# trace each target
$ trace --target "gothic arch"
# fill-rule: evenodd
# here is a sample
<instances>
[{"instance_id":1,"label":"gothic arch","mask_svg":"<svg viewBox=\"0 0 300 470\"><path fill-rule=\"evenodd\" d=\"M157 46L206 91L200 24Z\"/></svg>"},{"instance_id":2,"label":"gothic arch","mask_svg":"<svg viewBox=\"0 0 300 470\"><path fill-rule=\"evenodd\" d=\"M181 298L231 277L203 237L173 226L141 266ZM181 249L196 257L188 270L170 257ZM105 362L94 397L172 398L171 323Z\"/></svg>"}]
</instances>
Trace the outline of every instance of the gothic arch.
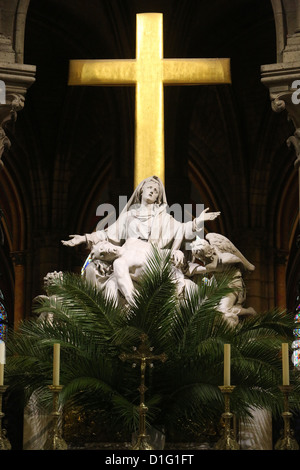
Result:
<instances>
[{"instance_id":1,"label":"gothic arch","mask_svg":"<svg viewBox=\"0 0 300 470\"><path fill-rule=\"evenodd\" d=\"M25 293L26 245L27 234L26 211L23 202L24 201L22 192L18 186L17 182L17 178L13 175L13 171L9 171L7 163L0 174L0 192L1 208L3 212L2 224L4 235L4 243L1 249L1 257L3 263L1 267L2 275L6 278L3 281L6 290L9 294L8 302L10 306L10 316L9 321L15 325L24 318L26 303Z\"/></svg>"},{"instance_id":2,"label":"gothic arch","mask_svg":"<svg viewBox=\"0 0 300 470\"><path fill-rule=\"evenodd\" d=\"M298 179L297 174L293 168L286 178L282 188L282 196L278 202L278 211L276 215L276 241L277 265L277 271L278 275L277 284L279 282L278 291L281 291L281 296L285 298L286 304L289 311L293 311L298 292L300 277L300 264L299 241L299 206Z\"/></svg>"}]
</instances>

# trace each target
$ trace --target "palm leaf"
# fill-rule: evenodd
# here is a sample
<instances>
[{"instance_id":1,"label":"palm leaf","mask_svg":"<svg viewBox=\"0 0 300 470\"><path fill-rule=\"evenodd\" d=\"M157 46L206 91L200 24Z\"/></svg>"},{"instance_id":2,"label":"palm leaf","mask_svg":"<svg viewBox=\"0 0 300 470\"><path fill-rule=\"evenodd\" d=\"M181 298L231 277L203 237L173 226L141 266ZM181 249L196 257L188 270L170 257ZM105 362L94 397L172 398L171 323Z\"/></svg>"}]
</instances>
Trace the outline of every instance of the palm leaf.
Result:
<instances>
[{"instance_id":1,"label":"palm leaf","mask_svg":"<svg viewBox=\"0 0 300 470\"><path fill-rule=\"evenodd\" d=\"M47 386L52 382L52 349L54 343L61 343L61 383L65 384L61 396L62 404L78 405L87 409L93 408L110 410L113 422L127 429L136 429L138 425L140 370L129 362L122 363L119 357L122 352L128 352L139 345L142 333L148 336L148 345L153 347L155 354L166 353L168 358L164 364L156 360L153 369L147 368L146 375L147 392L145 398L148 409L146 422L153 424L163 424L173 429L180 423L194 423L202 427L209 421L218 419L223 409L223 397L218 386L223 383L224 343L230 343L232 356L232 381L236 386L232 399L232 406L237 416L248 416L252 406L271 410L275 414L282 410L282 402L278 388L281 378L281 365L280 354L281 342L292 342L293 316L275 310L242 321L235 327L229 326L217 308L221 298L229 292L230 279L227 275L210 285L201 283L184 299L177 299L173 269L168 252L162 253L154 248L137 288L134 305L125 309L119 307L79 276L67 273L60 279L54 280L47 289L48 296L40 297L35 304L33 312L49 314L44 320L32 319L22 322L18 330L9 335L7 347L7 380L12 387L25 389L28 397L34 392L46 403L50 398ZM293 377L295 388L291 402L297 410L300 393L299 378Z\"/></svg>"}]
</instances>

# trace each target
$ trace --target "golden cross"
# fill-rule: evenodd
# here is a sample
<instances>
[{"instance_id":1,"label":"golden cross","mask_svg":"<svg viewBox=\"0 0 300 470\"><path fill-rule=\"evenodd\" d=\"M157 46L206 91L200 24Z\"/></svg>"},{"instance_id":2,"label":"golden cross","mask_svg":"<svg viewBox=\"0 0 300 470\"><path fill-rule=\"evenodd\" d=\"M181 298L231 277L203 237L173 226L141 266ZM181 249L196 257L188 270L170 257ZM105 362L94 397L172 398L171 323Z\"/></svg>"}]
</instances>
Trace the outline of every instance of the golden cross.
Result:
<instances>
[{"instance_id":1,"label":"golden cross","mask_svg":"<svg viewBox=\"0 0 300 470\"><path fill-rule=\"evenodd\" d=\"M134 182L135 186L148 176L156 175L164 181L165 174L164 141L164 101L163 92L164 85L186 85L231 83L229 59L163 59L163 15L159 13L144 13L136 15L136 59L112 60L71 60L69 71L69 85L92 85L96 86L111 85L135 85L136 89L135 108L135 155Z\"/></svg>"}]
</instances>

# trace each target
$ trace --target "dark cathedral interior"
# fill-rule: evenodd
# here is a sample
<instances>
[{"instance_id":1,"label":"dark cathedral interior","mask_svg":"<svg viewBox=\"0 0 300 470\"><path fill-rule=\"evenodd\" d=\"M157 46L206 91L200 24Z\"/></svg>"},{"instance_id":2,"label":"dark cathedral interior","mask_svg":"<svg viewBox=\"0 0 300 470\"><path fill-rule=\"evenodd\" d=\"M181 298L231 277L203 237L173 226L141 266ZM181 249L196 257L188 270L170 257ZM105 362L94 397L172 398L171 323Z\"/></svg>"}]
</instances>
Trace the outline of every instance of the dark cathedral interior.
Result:
<instances>
[{"instance_id":1,"label":"dark cathedral interior","mask_svg":"<svg viewBox=\"0 0 300 470\"><path fill-rule=\"evenodd\" d=\"M43 279L49 271L79 272L86 256L85 248L68 249L60 242L71 234L91 233L99 221L96 213L98 205L108 203L118 207L119 195L130 196L133 190L135 105L133 86L68 86L69 61L73 59L130 59L135 57L136 13L163 12L164 58L230 58L232 83L224 85L182 86L165 87L165 182L168 204L201 204L213 211L221 211L221 217L207 225L208 230L218 232L229 238L256 267L247 280L247 300L258 312L277 307L295 311L300 273L300 260L297 242L299 234L299 191L295 149L286 142L296 129L286 111L277 113L272 110L269 90L262 80L261 66L277 63L278 57L274 3L269 0L93 0L29 0L24 22L23 64L36 66L35 79L26 92L24 106L14 121L8 122L5 131L10 143L2 155L3 166L0 175L1 242L0 249L0 287L7 315L8 327L13 328L20 319L30 317L33 298L43 292ZM7 16L3 6L2 24Z\"/></svg>"}]
</instances>

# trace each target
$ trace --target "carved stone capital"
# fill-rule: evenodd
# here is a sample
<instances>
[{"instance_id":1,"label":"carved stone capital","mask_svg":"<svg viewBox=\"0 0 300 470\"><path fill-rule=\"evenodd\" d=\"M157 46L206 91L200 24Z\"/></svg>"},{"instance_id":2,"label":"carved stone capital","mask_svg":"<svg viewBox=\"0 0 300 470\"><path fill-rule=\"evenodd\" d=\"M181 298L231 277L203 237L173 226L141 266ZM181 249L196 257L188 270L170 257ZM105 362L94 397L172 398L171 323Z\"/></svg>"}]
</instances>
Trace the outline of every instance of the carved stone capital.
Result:
<instances>
[{"instance_id":1,"label":"carved stone capital","mask_svg":"<svg viewBox=\"0 0 300 470\"><path fill-rule=\"evenodd\" d=\"M289 147L293 146L297 157L294 163L296 169L299 169L300 167L300 128L297 128L293 136L289 137L287 140L287 144Z\"/></svg>"},{"instance_id":2,"label":"carved stone capital","mask_svg":"<svg viewBox=\"0 0 300 470\"><path fill-rule=\"evenodd\" d=\"M288 118L293 122L295 128L300 128L300 107L297 90L300 84L300 61L296 62L284 63L265 65L261 67L261 81L269 90L272 110L277 113L281 112L285 110L288 114Z\"/></svg>"},{"instance_id":3,"label":"carved stone capital","mask_svg":"<svg viewBox=\"0 0 300 470\"><path fill-rule=\"evenodd\" d=\"M17 113L23 109L24 107L25 98L22 94L18 93L10 93L6 95L6 104L2 105L0 105L0 118L1 126L4 126L6 122L10 120L15 121L17 117Z\"/></svg>"},{"instance_id":4,"label":"carved stone capital","mask_svg":"<svg viewBox=\"0 0 300 470\"><path fill-rule=\"evenodd\" d=\"M1 158L5 150L9 149L11 144L9 139L6 134L5 130L8 123L16 121L18 112L24 108L25 97L27 90L35 80L35 66L20 64L9 64L1 65L0 63L0 79L4 84L6 92L5 95L5 103L0 105L0 171L3 164Z\"/></svg>"},{"instance_id":5,"label":"carved stone capital","mask_svg":"<svg viewBox=\"0 0 300 470\"><path fill-rule=\"evenodd\" d=\"M274 112L279 113L285 110L286 108L286 103L282 96L279 94L270 94L271 102L271 107Z\"/></svg>"},{"instance_id":6,"label":"carved stone capital","mask_svg":"<svg viewBox=\"0 0 300 470\"><path fill-rule=\"evenodd\" d=\"M287 145L294 148L297 158L295 162L295 167L300 168L300 99L298 90L300 85L300 61L295 62L281 63L261 66L262 76L261 82L269 89L272 110L277 113L284 111L287 113L287 119L293 122L295 129L294 135L290 136L287 140Z\"/></svg>"},{"instance_id":7,"label":"carved stone capital","mask_svg":"<svg viewBox=\"0 0 300 470\"><path fill-rule=\"evenodd\" d=\"M287 113L287 119L292 121L296 130L293 135L288 138L286 142L288 147L293 147L296 155L295 168L300 169L300 103L295 105L292 101L292 96L293 90L291 90L287 92L278 93L274 94L270 93L272 110L277 113L284 111L288 112Z\"/></svg>"}]
</instances>

